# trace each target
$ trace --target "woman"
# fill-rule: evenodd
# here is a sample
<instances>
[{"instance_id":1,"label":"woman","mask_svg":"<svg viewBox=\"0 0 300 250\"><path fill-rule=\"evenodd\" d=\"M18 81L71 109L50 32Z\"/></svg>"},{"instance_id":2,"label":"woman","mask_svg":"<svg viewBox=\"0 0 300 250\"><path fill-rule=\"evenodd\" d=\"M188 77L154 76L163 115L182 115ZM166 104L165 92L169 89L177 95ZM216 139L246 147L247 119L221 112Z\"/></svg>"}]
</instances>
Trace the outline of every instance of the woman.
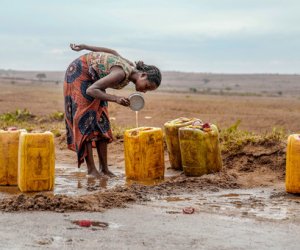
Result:
<instances>
[{"instance_id":1,"label":"woman","mask_svg":"<svg viewBox=\"0 0 300 250\"><path fill-rule=\"evenodd\" d=\"M155 66L147 65L140 61L136 65L121 56L115 51L107 48L90 46L82 44L80 45L70 44L71 49L75 51L80 51L84 49L93 51L79 57L70 64L66 72L64 86L65 110L65 118L68 148L76 152L78 160L78 168L85 159L88 170L88 175L99 177L104 175L113 176L113 173L109 171L107 163L107 144L113 140L112 135L108 112L108 102L115 102L124 106L129 106L130 102L126 97L117 96L108 94L104 91L108 88L120 89L126 86L130 81L134 83L136 90L144 93L150 90L154 90L160 85L161 79L161 74L159 69ZM92 152L92 147L96 147L99 159L99 171L96 169Z\"/></svg>"}]
</instances>

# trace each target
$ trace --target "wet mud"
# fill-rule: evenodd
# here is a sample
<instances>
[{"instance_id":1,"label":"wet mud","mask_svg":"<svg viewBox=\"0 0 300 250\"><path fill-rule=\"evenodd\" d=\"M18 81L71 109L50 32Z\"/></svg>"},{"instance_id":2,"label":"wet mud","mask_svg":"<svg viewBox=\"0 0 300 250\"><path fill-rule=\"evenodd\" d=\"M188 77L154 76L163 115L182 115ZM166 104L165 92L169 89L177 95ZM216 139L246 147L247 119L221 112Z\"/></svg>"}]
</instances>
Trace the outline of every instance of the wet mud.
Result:
<instances>
[{"instance_id":1,"label":"wet mud","mask_svg":"<svg viewBox=\"0 0 300 250\"><path fill-rule=\"evenodd\" d=\"M229 216L231 217L250 218L261 221L266 220L291 220L300 222L300 195L285 194L283 187L276 189L268 187L270 188L239 189L235 190L222 190L218 193L212 192L205 192L201 191L195 195L185 195L169 197L163 197L159 199L153 200L151 206L162 209L164 211L169 214L182 214L184 208L191 207L195 209L195 213L210 213Z\"/></svg>"},{"instance_id":2,"label":"wet mud","mask_svg":"<svg viewBox=\"0 0 300 250\"><path fill-rule=\"evenodd\" d=\"M73 211L95 211L100 212L106 209L117 207L126 207L128 203L137 202L143 202L157 200L167 196L166 201L170 203L174 203L176 199L190 202L191 197L185 196L188 194L197 194L204 191L204 195L208 200L211 192L219 205L208 207L209 211L220 210L226 207L239 207L242 201L242 207L250 206L253 204L260 205L255 197L259 194L254 192L248 195L246 200L240 198L247 196L238 192L222 193L225 190L239 190L253 188L276 187L283 184L284 179L285 161L285 144L271 143L266 144L248 144L243 147L237 152L228 152L223 155L223 168L221 172L197 177L187 177L181 172L172 170L167 167L165 179L151 182L143 183L131 181L126 181L123 168L118 167L112 168L118 177L107 179L91 179L86 177L86 173L84 169L78 169L73 166L65 164L56 166L56 181L54 192L32 193L21 194L16 187L0 187L0 210L8 212L17 211L35 211L46 210L58 212ZM224 205L223 199L232 201ZM295 203L299 202L295 197Z\"/></svg>"}]
</instances>

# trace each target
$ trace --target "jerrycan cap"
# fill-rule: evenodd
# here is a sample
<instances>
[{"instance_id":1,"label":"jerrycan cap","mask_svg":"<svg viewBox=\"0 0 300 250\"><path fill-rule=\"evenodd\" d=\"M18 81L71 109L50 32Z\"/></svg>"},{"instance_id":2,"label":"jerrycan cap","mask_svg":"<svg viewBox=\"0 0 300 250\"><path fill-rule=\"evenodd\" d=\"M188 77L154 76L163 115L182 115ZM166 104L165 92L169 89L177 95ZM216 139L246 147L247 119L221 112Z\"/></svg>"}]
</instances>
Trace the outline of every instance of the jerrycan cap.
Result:
<instances>
[{"instance_id":1,"label":"jerrycan cap","mask_svg":"<svg viewBox=\"0 0 300 250\"><path fill-rule=\"evenodd\" d=\"M129 95L128 99L130 100L130 106L129 106L133 111L137 111L141 110L144 106L145 102L143 96L139 93L134 93L130 95Z\"/></svg>"}]
</instances>

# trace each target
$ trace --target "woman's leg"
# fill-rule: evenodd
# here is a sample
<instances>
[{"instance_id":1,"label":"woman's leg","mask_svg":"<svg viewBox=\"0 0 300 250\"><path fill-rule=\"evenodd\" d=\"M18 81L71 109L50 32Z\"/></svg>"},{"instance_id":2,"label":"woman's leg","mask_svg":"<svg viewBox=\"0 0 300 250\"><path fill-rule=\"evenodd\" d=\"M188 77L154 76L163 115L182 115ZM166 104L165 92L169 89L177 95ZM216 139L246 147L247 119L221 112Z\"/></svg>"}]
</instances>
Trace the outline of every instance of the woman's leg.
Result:
<instances>
[{"instance_id":1,"label":"woman's leg","mask_svg":"<svg viewBox=\"0 0 300 250\"><path fill-rule=\"evenodd\" d=\"M99 158L99 169L100 173L102 173L109 176L115 176L110 170L109 172L107 161L107 141L101 140L100 140L96 142L98 156Z\"/></svg>"},{"instance_id":2,"label":"woman's leg","mask_svg":"<svg viewBox=\"0 0 300 250\"><path fill-rule=\"evenodd\" d=\"M91 175L95 177L101 177L100 173L97 170L95 166L93 155L92 148L92 142L86 142L87 152L87 156L85 158L87 166L88 171L88 175Z\"/></svg>"}]
</instances>

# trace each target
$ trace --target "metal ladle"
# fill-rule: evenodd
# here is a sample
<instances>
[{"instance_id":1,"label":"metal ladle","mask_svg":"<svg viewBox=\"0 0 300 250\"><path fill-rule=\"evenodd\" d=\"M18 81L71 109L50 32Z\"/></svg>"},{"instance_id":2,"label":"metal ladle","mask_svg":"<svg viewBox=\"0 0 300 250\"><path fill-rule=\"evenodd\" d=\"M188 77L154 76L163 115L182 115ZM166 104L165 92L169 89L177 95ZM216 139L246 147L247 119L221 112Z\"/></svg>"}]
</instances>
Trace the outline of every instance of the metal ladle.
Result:
<instances>
[{"instance_id":1,"label":"metal ladle","mask_svg":"<svg viewBox=\"0 0 300 250\"><path fill-rule=\"evenodd\" d=\"M144 108L145 102L143 96L139 93L134 93L130 95L129 95L128 99L130 100L130 105L129 107L134 111L139 111Z\"/></svg>"}]
</instances>

